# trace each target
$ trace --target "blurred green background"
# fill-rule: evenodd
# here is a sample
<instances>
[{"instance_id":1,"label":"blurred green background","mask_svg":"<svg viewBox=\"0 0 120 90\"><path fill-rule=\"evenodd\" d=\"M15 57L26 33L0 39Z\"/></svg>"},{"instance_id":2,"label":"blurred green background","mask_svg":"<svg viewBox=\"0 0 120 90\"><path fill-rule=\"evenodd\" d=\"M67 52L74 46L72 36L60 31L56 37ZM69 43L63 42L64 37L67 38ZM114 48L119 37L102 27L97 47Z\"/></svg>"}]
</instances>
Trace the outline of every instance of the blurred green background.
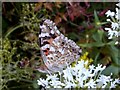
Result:
<instances>
[{"instance_id":1,"label":"blurred green background","mask_svg":"<svg viewBox=\"0 0 120 90\"><path fill-rule=\"evenodd\" d=\"M110 23L106 22L107 17L106 19L105 12L110 9L114 11L115 9L115 4L117 3L111 2L63 2L65 3L59 2L47 2L31 3L15 2L17 3L9 2L3 2L2 5L2 50L0 50L0 54L2 58L1 60L2 62L2 90L25 90L25 89L29 90L33 90L36 88L40 88L37 84L36 80L45 75L43 74L34 69L41 64L41 60L40 49L38 42L39 25L43 18L47 18L53 20L56 24L59 29L64 35L73 40L81 47L83 51L82 53L89 52L89 57L93 59L93 64L98 65L96 64L100 63L107 66L106 70L103 72L105 75L109 75L113 72L114 77L120 77L120 55L118 55L120 45L114 45L115 41L116 40L108 40L108 36L106 31L103 29L106 27L110 27Z\"/></svg>"}]
</instances>

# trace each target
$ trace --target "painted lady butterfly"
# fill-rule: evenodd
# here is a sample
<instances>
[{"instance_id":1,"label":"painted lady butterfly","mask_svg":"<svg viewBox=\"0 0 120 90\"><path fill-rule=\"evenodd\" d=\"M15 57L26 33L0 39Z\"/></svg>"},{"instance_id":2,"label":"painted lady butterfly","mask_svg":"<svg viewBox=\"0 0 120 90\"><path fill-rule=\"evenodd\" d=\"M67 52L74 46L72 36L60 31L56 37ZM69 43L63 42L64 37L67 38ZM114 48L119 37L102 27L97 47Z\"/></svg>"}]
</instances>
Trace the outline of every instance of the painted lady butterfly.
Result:
<instances>
[{"instance_id":1,"label":"painted lady butterfly","mask_svg":"<svg viewBox=\"0 0 120 90\"><path fill-rule=\"evenodd\" d=\"M40 66L37 70L41 72L48 73L52 73L57 72L63 70L63 68L72 63L73 61L78 60L79 57L81 53L81 50L79 46L77 46L75 42L71 40L66 37L61 33L60 32L52 21L48 19L45 19L42 23L42 25L40 25L40 30L41 28L39 35L40 49L42 57L44 64Z\"/></svg>"}]
</instances>

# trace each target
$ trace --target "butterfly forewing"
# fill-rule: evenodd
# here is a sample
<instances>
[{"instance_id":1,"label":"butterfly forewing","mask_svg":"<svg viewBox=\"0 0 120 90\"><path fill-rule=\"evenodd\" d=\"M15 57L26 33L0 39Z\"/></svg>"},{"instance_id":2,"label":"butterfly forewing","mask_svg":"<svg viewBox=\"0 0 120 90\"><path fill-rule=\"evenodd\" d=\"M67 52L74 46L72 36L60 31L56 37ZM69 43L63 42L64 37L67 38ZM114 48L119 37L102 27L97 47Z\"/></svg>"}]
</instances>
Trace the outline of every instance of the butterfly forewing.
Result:
<instances>
[{"instance_id":1,"label":"butterfly forewing","mask_svg":"<svg viewBox=\"0 0 120 90\"><path fill-rule=\"evenodd\" d=\"M54 23L48 19L45 19L42 25L40 25L40 35L39 33L40 47L41 53L44 63L46 66L49 72L55 72L60 71L65 67L73 62L73 61L78 60L79 56L80 56L81 50L79 46L77 46L75 42L71 40L66 37L61 33L60 32L55 25L55 23Z\"/></svg>"}]
</instances>

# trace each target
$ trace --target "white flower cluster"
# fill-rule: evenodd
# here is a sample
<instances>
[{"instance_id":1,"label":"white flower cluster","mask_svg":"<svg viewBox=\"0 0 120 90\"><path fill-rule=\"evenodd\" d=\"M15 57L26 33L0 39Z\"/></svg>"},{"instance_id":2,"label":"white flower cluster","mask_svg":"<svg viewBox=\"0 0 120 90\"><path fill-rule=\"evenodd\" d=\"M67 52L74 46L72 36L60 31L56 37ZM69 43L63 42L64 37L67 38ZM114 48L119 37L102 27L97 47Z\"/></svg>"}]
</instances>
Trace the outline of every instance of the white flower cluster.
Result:
<instances>
[{"instance_id":1,"label":"white flower cluster","mask_svg":"<svg viewBox=\"0 0 120 90\"><path fill-rule=\"evenodd\" d=\"M98 66L96 67L93 65L89 65L88 69L84 67L86 66L84 65L88 65L88 62L86 62L82 60L83 61L78 61L78 63L73 67L69 66L61 72L58 72L58 74L48 75L47 73L47 78L45 79L40 78L38 81L37 79L38 85L41 85L46 88L104 88L108 87L109 84L109 88L115 88L117 84L120 84L120 80L118 79L113 80L111 77L112 76L106 76L101 74L101 73L105 68L106 67L98 64Z\"/></svg>"},{"instance_id":2,"label":"white flower cluster","mask_svg":"<svg viewBox=\"0 0 120 90\"><path fill-rule=\"evenodd\" d=\"M108 35L109 35L108 39L112 39L113 37L118 38L119 35L120 37L120 0L118 4L115 5L117 6L115 10L117 11L115 12L113 12L109 10L105 13L107 16L108 17L110 17L110 19L106 19L108 20L106 21L111 23L111 27L110 28L106 28L104 29L108 31ZM117 41L116 44L118 43Z\"/></svg>"}]
</instances>

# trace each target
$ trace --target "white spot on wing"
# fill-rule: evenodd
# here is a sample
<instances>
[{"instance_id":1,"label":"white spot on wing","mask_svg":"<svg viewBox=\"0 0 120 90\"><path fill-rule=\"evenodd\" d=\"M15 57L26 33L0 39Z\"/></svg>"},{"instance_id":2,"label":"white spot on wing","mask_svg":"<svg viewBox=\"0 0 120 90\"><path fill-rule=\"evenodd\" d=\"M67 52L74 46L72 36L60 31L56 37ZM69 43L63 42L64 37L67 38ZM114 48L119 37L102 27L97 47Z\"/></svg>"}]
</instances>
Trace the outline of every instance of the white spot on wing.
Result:
<instances>
[{"instance_id":1,"label":"white spot on wing","mask_svg":"<svg viewBox=\"0 0 120 90\"><path fill-rule=\"evenodd\" d=\"M39 34L39 39L41 36L41 34Z\"/></svg>"},{"instance_id":2,"label":"white spot on wing","mask_svg":"<svg viewBox=\"0 0 120 90\"><path fill-rule=\"evenodd\" d=\"M62 50L61 54L64 54L64 50Z\"/></svg>"},{"instance_id":3,"label":"white spot on wing","mask_svg":"<svg viewBox=\"0 0 120 90\"><path fill-rule=\"evenodd\" d=\"M67 39L69 38L65 37L65 41L69 40Z\"/></svg>"},{"instance_id":4,"label":"white spot on wing","mask_svg":"<svg viewBox=\"0 0 120 90\"><path fill-rule=\"evenodd\" d=\"M53 57L51 58L53 58L58 54L50 54L46 56L49 58Z\"/></svg>"},{"instance_id":5,"label":"white spot on wing","mask_svg":"<svg viewBox=\"0 0 120 90\"><path fill-rule=\"evenodd\" d=\"M58 41L59 41L60 37L58 36L53 40Z\"/></svg>"},{"instance_id":6,"label":"white spot on wing","mask_svg":"<svg viewBox=\"0 0 120 90\"><path fill-rule=\"evenodd\" d=\"M58 51L61 52L62 52L62 48L59 48Z\"/></svg>"},{"instance_id":7,"label":"white spot on wing","mask_svg":"<svg viewBox=\"0 0 120 90\"><path fill-rule=\"evenodd\" d=\"M61 48L59 48L58 51L62 54L64 54L64 50Z\"/></svg>"},{"instance_id":8,"label":"white spot on wing","mask_svg":"<svg viewBox=\"0 0 120 90\"><path fill-rule=\"evenodd\" d=\"M42 50L45 50L46 48L50 48L50 46L51 45L47 44L46 45L41 47Z\"/></svg>"},{"instance_id":9,"label":"white spot on wing","mask_svg":"<svg viewBox=\"0 0 120 90\"><path fill-rule=\"evenodd\" d=\"M49 33L42 33L38 36L41 37L50 36Z\"/></svg>"},{"instance_id":10,"label":"white spot on wing","mask_svg":"<svg viewBox=\"0 0 120 90\"><path fill-rule=\"evenodd\" d=\"M58 30L55 31L57 32L55 33L60 34L60 31Z\"/></svg>"},{"instance_id":11,"label":"white spot on wing","mask_svg":"<svg viewBox=\"0 0 120 90\"><path fill-rule=\"evenodd\" d=\"M51 34L54 34L54 30L51 30Z\"/></svg>"},{"instance_id":12,"label":"white spot on wing","mask_svg":"<svg viewBox=\"0 0 120 90\"><path fill-rule=\"evenodd\" d=\"M62 34L60 35L61 39L64 39L65 36Z\"/></svg>"},{"instance_id":13,"label":"white spot on wing","mask_svg":"<svg viewBox=\"0 0 120 90\"><path fill-rule=\"evenodd\" d=\"M57 30L57 28L58 27L54 26L54 29Z\"/></svg>"},{"instance_id":14,"label":"white spot on wing","mask_svg":"<svg viewBox=\"0 0 120 90\"><path fill-rule=\"evenodd\" d=\"M51 51L55 52L55 48L54 47L50 47L50 51Z\"/></svg>"},{"instance_id":15,"label":"white spot on wing","mask_svg":"<svg viewBox=\"0 0 120 90\"><path fill-rule=\"evenodd\" d=\"M55 46L59 46L61 44L57 41L53 40L53 42L52 42Z\"/></svg>"},{"instance_id":16,"label":"white spot on wing","mask_svg":"<svg viewBox=\"0 0 120 90\"><path fill-rule=\"evenodd\" d=\"M42 29L46 29L46 26L44 25L40 25L41 30Z\"/></svg>"},{"instance_id":17,"label":"white spot on wing","mask_svg":"<svg viewBox=\"0 0 120 90\"><path fill-rule=\"evenodd\" d=\"M48 54L50 55L48 55L46 56L50 58L54 56L52 54Z\"/></svg>"}]
</instances>

